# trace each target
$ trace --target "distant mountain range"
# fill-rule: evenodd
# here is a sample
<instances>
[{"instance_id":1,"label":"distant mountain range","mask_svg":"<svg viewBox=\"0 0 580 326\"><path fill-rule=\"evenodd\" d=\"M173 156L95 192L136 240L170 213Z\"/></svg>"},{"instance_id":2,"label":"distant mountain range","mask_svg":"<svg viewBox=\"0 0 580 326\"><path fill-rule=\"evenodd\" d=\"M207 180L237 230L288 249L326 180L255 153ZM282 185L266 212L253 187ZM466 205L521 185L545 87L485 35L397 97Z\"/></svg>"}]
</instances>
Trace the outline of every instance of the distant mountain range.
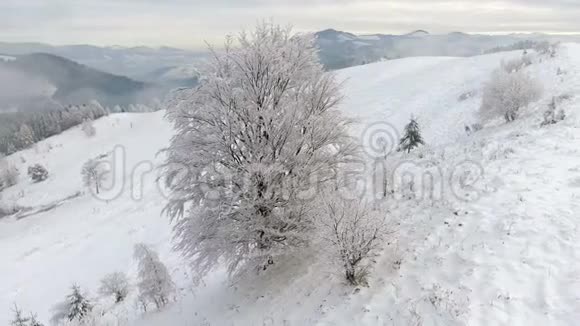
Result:
<instances>
[{"instance_id":1,"label":"distant mountain range","mask_svg":"<svg viewBox=\"0 0 580 326\"><path fill-rule=\"evenodd\" d=\"M35 107L56 101L63 104L76 104L94 99L105 106L146 104L153 99L162 99L169 90L178 87L191 87L197 84L200 74L197 69L209 58L207 51L193 51L164 47L159 48L141 47L100 47L87 45L54 46L38 43L0 43L0 110L16 109L24 104ZM357 35L332 29L328 29L315 33L321 61L328 71L379 61L414 56L472 56L492 51L515 49L528 45L525 41L552 41L575 42L580 40L578 34L568 36L537 34L483 35L466 34L458 32L440 35L434 35L422 29L403 35L376 34L368 35Z\"/></svg>"},{"instance_id":2,"label":"distant mountain range","mask_svg":"<svg viewBox=\"0 0 580 326\"><path fill-rule=\"evenodd\" d=\"M330 70L343 68L377 61L416 56L458 56L462 57L478 55L499 47L508 47L522 41L551 41L576 42L580 41L580 35L517 34L501 35L489 35L469 34L458 32L439 35L435 35L423 30L419 30L405 35L374 34L370 35L357 35L332 29L329 29L316 33L322 63Z\"/></svg>"},{"instance_id":3,"label":"distant mountain range","mask_svg":"<svg viewBox=\"0 0 580 326\"><path fill-rule=\"evenodd\" d=\"M328 69L338 69L375 61L413 56L470 56L477 55L496 47L507 46L523 40L545 40L571 42L580 41L579 35L520 34L498 35L469 34L458 32L443 34L431 34L423 29L402 35L380 34L358 35L332 29L328 29L315 33L320 51L321 60ZM167 82L186 85L193 80L197 80L198 74L195 68L200 66L209 57L206 50L195 51L166 47L123 47L119 46L103 47L88 45L77 45L55 46L39 43L0 43L0 55L14 56L35 53L45 53L60 56L102 71L146 82L157 83Z\"/></svg>"},{"instance_id":4,"label":"distant mountain range","mask_svg":"<svg viewBox=\"0 0 580 326\"><path fill-rule=\"evenodd\" d=\"M10 96L5 89L25 89L21 96L11 96L12 104L16 106L23 101L30 102L31 93L38 98L45 96L57 101L63 105L87 103L91 100L97 100L103 105L112 107L116 105L125 106L136 103L144 103L161 94L156 85L133 80L127 77L106 73L59 56L42 53L35 53L11 57L5 56L0 61L0 70L5 77L9 73L12 79L16 78L21 82L17 85L3 86L4 91L0 90L0 94L4 93L4 98ZM0 77L0 86L11 82ZM44 91L37 91L33 89L42 85Z\"/></svg>"},{"instance_id":5,"label":"distant mountain range","mask_svg":"<svg viewBox=\"0 0 580 326\"><path fill-rule=\"evenodd\" d=\"M60 56L96 69L113 74L126 76L133 79L148 82L156 82L160 80L144 80L153 72L162 69L172 69L180 66L201 63L207 56L207 51L198 52L166 47L155 48L147 47L122 47L118 46L106 47L101 47L89 45L77 45L55 46L39 43L6 43L0 42L0 55L22 55L34 53L45 53ZM186 79L194 76L178 76L178 79Z\"/></svg>"}]
</instances>

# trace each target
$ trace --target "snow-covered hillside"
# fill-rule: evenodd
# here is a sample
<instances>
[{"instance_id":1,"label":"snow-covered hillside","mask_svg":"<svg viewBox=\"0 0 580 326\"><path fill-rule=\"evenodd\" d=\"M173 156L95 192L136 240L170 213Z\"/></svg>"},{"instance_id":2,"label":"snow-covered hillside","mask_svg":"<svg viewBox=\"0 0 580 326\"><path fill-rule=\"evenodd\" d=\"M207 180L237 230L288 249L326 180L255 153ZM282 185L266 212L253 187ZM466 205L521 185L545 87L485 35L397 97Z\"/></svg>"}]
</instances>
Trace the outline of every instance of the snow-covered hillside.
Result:
<instances>
[{"instance_id":1,"label":"snow-covered hillside","mask_svg":"<svg viewBox=\"0 0 580 326\"><path fill-rule=\"evenodd\" d=\"M396 141L411 115L417 117L428 145L418 160L446 170L458 162L470 162L484 170L469 200L460 200L453 189L444 188L440 198L421 200L390 200L384 212L395 221L395 232L378 259L368 288L355 289L345 285L333 269L309 257L276 266L276 277L266 277L247 284L228 284L223 271L218 271L198 287L192 288L189 272L177 253L171 251L169 220L160 214L166 201L155 169L164 159L158 151L167 145L173 132L161 112L144 114L114 114L95 122L97 136L88 139L79 128L71 130L8 158L21 172L19 184L2 192L2 202L17 205L27 209L16 216L0 219L0 326L10 321L13 302L27 311L35 311L43 322L50 319L52 306L64 298L73 282L83 287L106 309L113 304L97 296L100 278L111 272L122 271L135 278L137 268L131 257L134 243L147 242L160 253L179 289L176 302L161 312L140 313L131 294L126 304L110 309L105 318L113 325L462 325L575 325L580 318L580 172L580 45L563 45L557 57L539 59L525 70L544 84L544 98L526 109L519 120L509 124L491 124L475 134L467 135L463 126L476 123L482 87L502 61L522 56L519 51L468 58L411 58L373 64L338 71L338 78L345 81L342 111L360 122L351 132L363 141L379 132ZM87 160L103 154L116 158L115 183L97 199L85 192L79 171ZM569 116L560 124L539 128L542 115L552 97L563 95L570 98L559 105ZM38 162L48 167L49 180L34 185L26 179L26 168Z\"/></svg>"}]
</instances>

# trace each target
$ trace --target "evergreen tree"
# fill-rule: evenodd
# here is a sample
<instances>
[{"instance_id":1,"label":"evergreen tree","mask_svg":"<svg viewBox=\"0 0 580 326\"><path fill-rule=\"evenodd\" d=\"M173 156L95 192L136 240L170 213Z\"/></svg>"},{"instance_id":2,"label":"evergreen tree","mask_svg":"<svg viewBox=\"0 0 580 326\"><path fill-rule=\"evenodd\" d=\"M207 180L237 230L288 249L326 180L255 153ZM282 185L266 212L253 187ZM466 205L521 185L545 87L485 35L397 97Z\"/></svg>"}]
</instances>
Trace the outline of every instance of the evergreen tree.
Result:
<instances>
[{"instance_id":1,"label":"evergreen tree","mask_svg":"<svg viewBox=\"0 0 580 326\"><path fill-rule=\"evenodd\" d=\"M75 320L82 320L86 315L92 311L92 304L85 297L81 292L80 287L74 284L72 288L72 293L66 298L69 303L69 308L67 316L68 320L72 321Z\"/></svg>"},{"instance_id":2,"label":"evergreen tree","mask_svg":"<svg viewBox=\"0 0 580 326\"><path fill-rule=\"evenodd\" d=\"M408 154L412 150L417 147L421 144L424 144L424 141L420 133L420 128L415 118L412 117L410 121L405 128L405 133L403 137L400 141L400 147L399 147L401 151L406 151Z\"/></svg>"}]
</instances>

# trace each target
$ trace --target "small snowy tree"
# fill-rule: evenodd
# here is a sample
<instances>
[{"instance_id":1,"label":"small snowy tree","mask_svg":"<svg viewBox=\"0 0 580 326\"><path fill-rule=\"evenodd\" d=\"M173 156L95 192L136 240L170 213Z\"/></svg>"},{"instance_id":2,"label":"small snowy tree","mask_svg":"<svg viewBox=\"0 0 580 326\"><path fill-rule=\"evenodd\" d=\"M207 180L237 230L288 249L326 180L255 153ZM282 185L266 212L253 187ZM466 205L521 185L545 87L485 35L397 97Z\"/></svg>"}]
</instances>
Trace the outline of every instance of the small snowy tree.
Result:
<instances>
[{"instance_id":1,"label":"small snowy tree","mask_svg":"<svg viewBox=\"0 0 580 326\"><path fill-rule=\"evenodd\" d=\"M16 136L17 136L17 142L20 148L26 148L34 144L35 142L35 136L33 131L28 125L24 124L22 124Z\"/></svg>"},{"instance_id":2,"label":"small snowy tree","mask_svg":"<svg viewBox=\"0 0 580 326\"><path fill-rule=\"evenodd\" d=\"M93 124L93 121L89 119L85 119L83 123L82 124L81 128L85 135L90 138L91 137L95 136L96 132L96 130Z\"/></svg>"},{"instance_id":3,"label":"small snowy tree","mask_svg":"<svg viewBox=\"0 0 580 326\"><path fill-rule=\"evenodd\" d=\"M380 250L386 235L385 222L378 214L367 209L367 205L355 200L342 200L339 195L335 194L323 200L321 206L320 231L325 247L331 251L334 258L338 260L343 267L346 279L351 285L368 285L367 278L373 259Z\"/></svg>"},{"instance_id":4,"label":"small snowy tree","mask_svg":"<svg viewBox=\"0 0 580 326\"><path fill-rule=\"evenodd\" d=\"M82 168L81 173L83 180L84 185L89 188L94 189L95 193L99 194L103 183L106 177L108 172L105 165L103 161L96 159L91 159L85 163Z\"/></svg>"},{"instance_id":5,"label":"small snowy tree","mask_svg":"<svg viewBox=\"0 0 580 326\"><path fill-rule=\"evenodd\" d=\"M34 165L29 167L28 170L28 174L32 181L38 183L44 181L48 178L48 172L45 167L40 164L36 164Z\"/></svg>"},{"instance_id":6,"label":"small snowy tree","mask_svg":"<svg viewBox=\"0 0 580 326\"><path fill-rule=\"evenodd\" d=\"M19 171L11 164L4 158L0 157L0 191L4 189L15 185L18 183Z\"/></svg>"},{"instance_id":7,"label":"small snowy tree","mask_svg":"<svg viewBox=\"0 0 580 326\"><path fill-rule=\"evenodd\" d=\"M271 24L260 24L252 34L242 33L234 48L231 41L226 42L225 50L214 54L204 80L196 90L177 92L169 105L167 115L177 131L167 151L167 182L170 192L169 202L165 210L175 223L174 232L177 248L189 259L196 275L201 278L214 268L226 263L230 277L236 277L250 271L264 270L282 256L291 254L308 245L314 228L313 201L299 198L305 189L322 189L331 183L334 175L341 165L352 160L356 147L348 133L350 121L342 117L337 107L341 98L338 85L332 74L326 73L319 61L316 45L312 36L292 35L291 31Z\"/></svg>"},{"instance_id":8,"label":"small snowy tree","mask_svg":"<svg viewBox=\"0 0 580 326\"><path fill-rule=\"evenodd\" d=\"M29 326L30 318L25 317L19 307L15 304L12 310L13 310L14 315L13 319L10 323L10 326Z\"/></svg>"},{"instance_id":9,"label":"small snowy tree","mask_svg":"<svg viewBox=\"0 0 580 326\"><path fill-rule=\"evenodd\" d=\"M134 251L134 256L138 263L138 284L139 296L138 300L143 304L143 308L146 309L149 303L155 304L156 308L160 309L169 303L170 296L174 291L174 286L166 266L160 261L157 253L144 244L136 244Z\"/></svg>"},{"instance_id":10,"label":"small snowy tree","mask_svg":"<svg viewBox=\"0 0 580 326\"><path fill-rule=\"evenodd\" d=\"M89 315L93 308L91 303L82 292L79 286L73 285L71 289L73 291L66 297L65 301L58 304L53 308L54 312L52 319L52 322L56 324L63 320L74 322L78 322L83 321L85 317Z\"/></svg>"},{"instance_id":11,"label":"small snowy tree","mask_svg":"<svg viewBox=\"0 0 580 326\"><path fill-rule=\"evenodd\" d=\"M35 314L31 314L30 319L29 326L44 326L41 322L37 320L37 316Z\"/></svg>"},{"instance_id":12,"label":"small snowy tree","mask_svg":"<svg viewBox=\"0 0 580 326\"><path fill-rule=\"evenodd\" d=\"M540 83L521 71L509 73L502 69L497 69L492 75L491 79L485 86L483 92L482 103L480 109L480 114L483 120L489 120L503 115L507 123L513 121L518 117L520 109L524 108L533 102L539 100L542 94L542 87Z\"/></svg>"},{"instance_id":13,"label":"small snowy tree","mask_svg":"<svg viewBox=\"0 0 580 326\"><path fill-rule=\"evenodd\" d=\"M412 117L409 123L405 127L404 134L399 144L399 149L408 153L412 150L420 145L424 145L424 141L421 135L420 128L418 123L415 118Z\"/></svg>"},{"instance_id":14,"label":"small snowy tree","mask_svg":"<svg viewBox=\"0 0 580 326\"><path fill-rule=\"evenodd\" d=\"M118 303L122 302L127 296L129 292L129 282L127 276L123 273L119 272L115 272L104 277L101 281L101 286L99 290L100 294L106 296L115 296L115 302Z\"/></svg>"},{"instance_id":15,"label":"small snowy tree","mask_svg":"<svg viewBox=\"0 0 580 326\"><path fill-rule=\"evenodd\" d=\"M564 111L561 108L561 110L557 112L557 108L556 99L557 98L553 97L552 100L548 106L548 108L544 113L544 119L542 123L541 122L541 126L547 126L545 125L555 124L565 119L566 116Z\"/></svg>"}]
</instances>

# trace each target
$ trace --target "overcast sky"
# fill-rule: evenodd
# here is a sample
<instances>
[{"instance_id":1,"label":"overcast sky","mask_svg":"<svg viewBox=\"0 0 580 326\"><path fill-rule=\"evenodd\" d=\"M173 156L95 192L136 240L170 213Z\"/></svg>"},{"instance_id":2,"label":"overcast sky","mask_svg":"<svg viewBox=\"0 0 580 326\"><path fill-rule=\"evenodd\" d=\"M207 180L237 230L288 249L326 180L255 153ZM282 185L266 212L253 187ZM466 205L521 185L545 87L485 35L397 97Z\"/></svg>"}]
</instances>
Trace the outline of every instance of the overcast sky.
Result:
<instances>
[{"instance_id":1,"label":"overcast sky","mask_svg":"<svg viewBox=\"0 0 580 326\"><path fill-rule=\"evenodd\" d=\"M283 24L291 23L297 31L314 31L331 28L357 33L405 33L422 28L436 34L454 31L489 33L530 32L571 33L580 32L580 0L324 0L0 0L0 41L19 42L43 42L55 44L70 44L174 46L192 48L203 46L203 42L220 43L224 35L252 26L259 20L272 18L275 22Z\"/></svg>"}]
</instances>

